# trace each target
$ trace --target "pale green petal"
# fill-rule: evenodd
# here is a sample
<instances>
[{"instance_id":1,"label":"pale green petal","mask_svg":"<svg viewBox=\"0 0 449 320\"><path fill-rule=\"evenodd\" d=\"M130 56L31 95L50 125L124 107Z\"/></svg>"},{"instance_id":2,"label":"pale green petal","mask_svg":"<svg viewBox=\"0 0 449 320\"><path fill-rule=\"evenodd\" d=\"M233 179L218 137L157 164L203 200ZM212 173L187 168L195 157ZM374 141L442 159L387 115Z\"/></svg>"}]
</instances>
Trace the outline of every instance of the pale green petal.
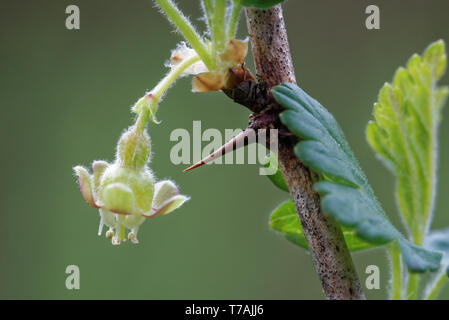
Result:
<instances>
[{"instance_id":1,"label":"pale green petal","mask_svg":"<svg viewBox=\"0 0 449 320\"><path fill-rule=\"evenodd\" d=\"M150 217L156 217L168 214L169 213L180 207L187 201L191 198L188 197L183 195L178 195L173 197L168 200L159 208L155 208L155 213Z\"/></svg>"},{"instance_id":2,"label":"pale green petal","mask_svg":"<svg viewBox=\"0 0 449 320\"><path fill-rule=\"evenodd\" d=\"M103 191L103 196L104 208L115 213L125 214L129 214L133 212L135 205L135 198L133 193L131 189L128 185L121 183L113 183L106 186Z\"/></svg>"},{"instance_id":3,"label":"pale green petal","mask_svg":"<svg viewBox=\"0 0 449 320\"><path fill-rule=\"evenodd\" d=\"M177 187L172 181L168 180L164 180L159 182L155 184L155 189L152 207L155 208L159 208L169 199L179 194L179 191Z\"/></svg>"}]
</instances>

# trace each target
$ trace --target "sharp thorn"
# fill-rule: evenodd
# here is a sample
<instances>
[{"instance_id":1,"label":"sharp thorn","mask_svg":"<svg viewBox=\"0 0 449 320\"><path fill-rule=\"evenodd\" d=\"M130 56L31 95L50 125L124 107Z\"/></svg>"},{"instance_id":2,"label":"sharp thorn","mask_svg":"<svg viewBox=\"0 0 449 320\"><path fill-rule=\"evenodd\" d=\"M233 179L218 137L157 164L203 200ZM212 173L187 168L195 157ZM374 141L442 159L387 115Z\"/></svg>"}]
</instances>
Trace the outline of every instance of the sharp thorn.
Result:
<instances>
[{"instance_id":1,"label":"sharp thorn","mask_svg":"<svg viewBox=\"0 0 449 320\"><path fill-rule=\"evenodd\" d=\"M221 157L222 156L232 151L236 150L249 144L256 142L256 137L254 133L254 139L251 140L247 139L254 130L250 128L247 128L222 146L211 154L200 161L184 170L182 171L185 172L195 169Z\"/></svg>"},{"instance_id":2,"label":"sharp thorn","mask_svg":"<svg viewBox=\"0 0 449 320\"><path fill-rule=\"evenodd\" d=\"M196 168L205 164L205 162L203 161L201 161L191 166L186 169L183 170L183 172L186 172Z\"/></svg>"}]
</instances>

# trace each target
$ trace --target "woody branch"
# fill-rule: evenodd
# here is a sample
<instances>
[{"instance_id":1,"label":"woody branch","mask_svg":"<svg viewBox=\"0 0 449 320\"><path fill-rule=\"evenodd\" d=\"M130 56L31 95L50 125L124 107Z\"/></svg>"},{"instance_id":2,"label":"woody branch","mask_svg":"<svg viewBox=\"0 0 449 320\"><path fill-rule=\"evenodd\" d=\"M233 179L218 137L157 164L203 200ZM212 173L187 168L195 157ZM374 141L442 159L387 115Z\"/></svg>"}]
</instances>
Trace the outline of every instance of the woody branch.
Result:
<instances>
[{"instance_id":1,"label":"woody branch","mask_svg":"<svg viewBox=\"0 0 449 320\"><path fill-rule=\"evenodd\" d=\"M340 227L333 218L321 211L319 195L313 190L313 183L310 171L300 162L293 152L293 148L297 141L293 136L285 135L280 137L279 144L279 165L295 205L296 210L302 225L315 268L319 276L326 299L365 299L364 295L352 260ZM288 42L286 29L281 6L278 5L266 10L247 8L246 13L247 24L258 83L261 89L256 91L258 95L255 100L259 105L250 109L255 110L261 110L251 116L250 125L256 127L277 128L281 131L287 129L281 125L278 116L281 109L274 101L270 93L270 88L284 82L296 83L295 75Z\"/></svg>"}]
</instances>

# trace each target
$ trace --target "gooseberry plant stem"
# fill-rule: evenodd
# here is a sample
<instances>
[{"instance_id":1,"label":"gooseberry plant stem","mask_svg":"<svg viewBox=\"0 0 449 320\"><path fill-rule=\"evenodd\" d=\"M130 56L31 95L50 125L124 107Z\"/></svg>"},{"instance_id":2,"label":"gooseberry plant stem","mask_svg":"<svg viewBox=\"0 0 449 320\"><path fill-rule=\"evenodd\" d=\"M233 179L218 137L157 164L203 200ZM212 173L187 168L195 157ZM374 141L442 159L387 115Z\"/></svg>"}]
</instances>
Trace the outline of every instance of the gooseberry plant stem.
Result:
<instances>
[{"instance_id":1,"label":"gooseberry plant stem","mask_svg":"<svg viewBox=\"0 0 449 320\"><path fill-rule=\"evenodd\" d=\"M210 49L213 57L216 55L216 50L214 42L213 26L214 24L215 13L213 5L212 0L202 0L202 5L205 15L207 19L207 24L211 34L212 42L210 46Z\"/></svg>"},{"instance_id":2,"label":"gooseberry plant stem","mask_svg":"<svg viewBox=\"0 0 449 320\"><path fill-rule=\"evenodd\" d=\"M155 0L155 1L163 12L167 15L168 19L174 24L177 29L188 42L191 46L197 53L206 66L211 70L215 69L216 63L207 46L205 43L191 24L178 8L174 4L171 0Z\"/></svg>"},{"instance_id":3,"label":"gooseberry plant stem","mask_svg":"<svg viewBox=\"0 0 449 320\"><path fill-rule=\"evenodd\" d=\"M214 17L214 11L213 7L212 0L202 0L202 3L206 17L207 17L208 23L209 28L211 28Z\"/></svg>"},{"instance_id":4,"label":"gooseberry plant stem","mask_svg":"<svg viewBox=\"0 0 449 320\"><path fill-rule=\"evenodd\" d=\"M415 300L418 298L419 280L420 277L419 274L413 273L408 272L407 284L406 289L405 298L409 300Z\"/></svg>"},{"instance_id":5,"label":"gooseberry plant stem","mask_svg":"<svg viewBox=\"0 0 449 320\"><path fill-rule=\"evenodd\" d=\"M183 61L177 66L172 69L154 88L151 92L147 94L138 101L135 106L135 110L141 110L137 119L136 123L136 127L143 131L145 127L147 121L150 116L154 118L154 114L160 100L163 95L169 88L182 74L185 70L196 62L200 61L200 57L197 55L188 58Z\"/></svg>"},{"instance_id":6,"label":"gooseberry plant stem","mask_svg":"<svg viewBox=\"0 0 449 320\"><path fill-rule=\"evenodd\" d=\"M226 0L215 0L215 12L212 29L212 33L213 41L215 46L214 46L217 52L221 52L224 48L226 39L226 26L225 22L226 10Z\"/></svg>"},{"instance_id":7,"label":"gooseberry plant stem","mask_svg":"<svg viewBox=\"0 0 449 320\"><path fill-rule=\"evenodd\" d=\"M298 160L293 151L295 141L280 139L279 144L279 165L295 205L296 210L303 228L311 255L325 295L327 299L347 300L352 299L365 299L359 279L341 229L337 222L329 216L323 213L320 208L320 198L313 188L313 182L310 171ZM257 77L260 82L264 82L269 89L283 82L295 83L296 80L287 37L287 32L281 6L277 5L269 9L264 10L251 8L246 8L247 23ZM268 96L264 101L272 101Z\"/></svg>"},{"instance_id":8,"label":"gooseberry plant stem","mask_svg":"<svg viewBox=\"0 0 449 320\"><path fill-rule=\"evenodd\" d=\"M436 298L446 283L447 281L447 277L448 277L444 268L441 268L441 269L437 274L433 280L428 286L425 291L424 299L427 300L432 300L436 299Z\"/></svg>"},{"instance_id":9,"label":"gooseberry plant stem","mask_svg":"<svg viewBox=\"0 0 449 320\"><path fill-rule=\"evenodd\" d=\"M402 264L400 252L398 244L394 242L387 247L388 252L390 257L391 269L391 283L390 294L391 300L402 300Z\"/></svg>"},{"instance_id":10,"label":"gooseberry plant stem","mask_svg":"<svg viewBox=\"0 0 449 320\"><path fill-rule=\"evenodd\" d=\"M227 40L229 40L234 39L237 28L238 21L240 13L242 6L242 0L235 0L233 3L232 10L228 23L227 36Z\"/></svg>"}]
</instances>

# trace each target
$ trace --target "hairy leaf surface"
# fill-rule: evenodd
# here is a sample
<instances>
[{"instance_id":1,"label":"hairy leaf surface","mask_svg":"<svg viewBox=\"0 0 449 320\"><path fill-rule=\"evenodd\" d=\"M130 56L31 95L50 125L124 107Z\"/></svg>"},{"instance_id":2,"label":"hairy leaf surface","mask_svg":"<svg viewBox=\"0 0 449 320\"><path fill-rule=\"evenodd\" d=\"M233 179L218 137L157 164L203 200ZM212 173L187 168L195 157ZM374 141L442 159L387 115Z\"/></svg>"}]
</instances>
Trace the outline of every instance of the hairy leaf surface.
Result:
<instances>
[{"instance_id":1,"label":"hairy leaf surface","mask_svg":"<svg viewBox=\"0 0 449 320\"><path fill-rule=\"evenodd\" d=\"M391 223L377 200L345 138L342 131L333 116L322 106L296 85L285 83L273 88L273 94L278 103L287 109L280 116L283 123L296 135L301 139L294 150L297 157L319 176L319 182L315 183L315 188L321 195L321 206L323 211L333 216L341 225L353 230L359 239L373 245L383 245L397 240L399 244L404 260L411 271L420 272L438 269L441 258L441 254L417 246L406 240L403 236Z\"/></svg>"},{"instance_id":2,"label":"hairy leaf surface","mask_svg":"<svg viewBox=\"0 0 449 320\"><path fill-rule=\"evenodd\" d=\"M397 180L396 189L396 197L403 220L415 243L421 244L430 224L436 191L437 143L437 129L441 114L441 110L449 92L447 87L438 87L437 82L442 76L446 68L446 55L443 41L438 41L429 46L422 56L414 55L409 61L406 68L399 68L394 77L392 84L386 83L380 91L378 101L374 106L374 120L367 125L367 138L370 145L394 172Z\"/></svg>"}]
</instances>

